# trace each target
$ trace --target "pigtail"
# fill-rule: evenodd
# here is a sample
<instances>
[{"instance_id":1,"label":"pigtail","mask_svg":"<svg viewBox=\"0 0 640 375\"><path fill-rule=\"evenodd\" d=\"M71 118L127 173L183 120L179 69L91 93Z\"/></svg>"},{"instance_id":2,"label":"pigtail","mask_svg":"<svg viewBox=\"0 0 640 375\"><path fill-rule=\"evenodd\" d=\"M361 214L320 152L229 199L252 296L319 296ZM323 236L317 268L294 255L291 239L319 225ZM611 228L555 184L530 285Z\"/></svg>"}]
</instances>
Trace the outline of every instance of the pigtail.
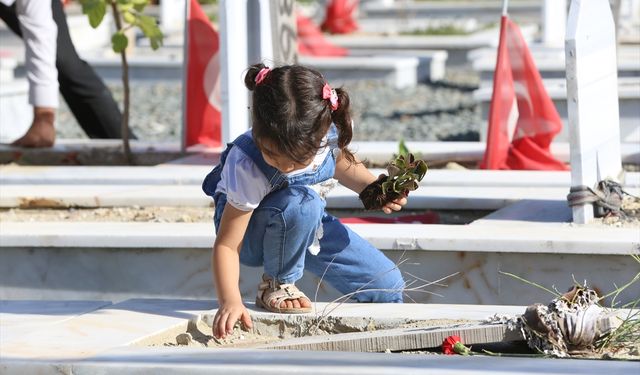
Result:
<instances>
[{"instance_id":1,"label":"pigtail","mask_svg":"<svg viewBox=\"0 0 640 375\"><path fill-rule=\"evenodd\" d=\"M258 75L262 69L266 68L265 64L259 63L253 65L249 67L245 76L244 82L246 87L251 91L255 91L254 90L256 86L256 79Z\"/></svg>"},{"instance_id":2,"label":"pigtail","mask_svg":"<svg viewBox=\"0 0 640 375\"><path fill-rule=\"evenodd\" d=\"M331 117L338 130L339 135L338 142L338 147L346 159L351 163L355 163L355 156L347 147L351 142L353 135L352 122L350 110L350 101L348 93L343 88L336 88L335 90L338 96L338 108L331 113Z\"/></svg>"}]
</instances>

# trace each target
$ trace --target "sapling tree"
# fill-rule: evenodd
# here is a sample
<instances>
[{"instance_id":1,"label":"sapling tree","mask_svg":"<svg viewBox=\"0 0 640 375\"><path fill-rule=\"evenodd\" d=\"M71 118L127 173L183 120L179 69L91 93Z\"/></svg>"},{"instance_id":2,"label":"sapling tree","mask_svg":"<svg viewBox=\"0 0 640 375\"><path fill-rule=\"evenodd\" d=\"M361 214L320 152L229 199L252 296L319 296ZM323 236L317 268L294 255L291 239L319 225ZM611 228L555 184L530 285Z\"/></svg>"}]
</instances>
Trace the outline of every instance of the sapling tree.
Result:
<instances>
[{"instance_id":1,"label":"sapling tree","mask_svg":"<svg viewBox=\"0 0 640 375\"><path fill-rule=\"evenodd\" d=\"M163 35L156 22L156 18L142 14L145 8L151 0L79 0L83 13L87 15L91 26L96 29L101 23L109 6L117 29L112 36L111 41L113 51L120 54L122 66L123 100L122 132L124 153L126 161L131 164L132 158L129 141L129 121L130 97L128 65L126 51L129 42L126 31L138 27L150 41L152 49L156 50L162 45Z\"/></svg>"},{"instance_id":2,"label":"sapling tree","mask_svg":"<svg viewBox=\"0 0 640 375\"><path fill-rule=\"evenodd\" d=\"M373 210L380 209L388 203L404 196L408 195L410 191L416 190L427 171L427 164L422 160L416 159L412 153L397 156L388 166L387 169L388 175L381 174L378 179L366 187L359 195L360 198L366 210Z\"/></svg>"}]
</instances>

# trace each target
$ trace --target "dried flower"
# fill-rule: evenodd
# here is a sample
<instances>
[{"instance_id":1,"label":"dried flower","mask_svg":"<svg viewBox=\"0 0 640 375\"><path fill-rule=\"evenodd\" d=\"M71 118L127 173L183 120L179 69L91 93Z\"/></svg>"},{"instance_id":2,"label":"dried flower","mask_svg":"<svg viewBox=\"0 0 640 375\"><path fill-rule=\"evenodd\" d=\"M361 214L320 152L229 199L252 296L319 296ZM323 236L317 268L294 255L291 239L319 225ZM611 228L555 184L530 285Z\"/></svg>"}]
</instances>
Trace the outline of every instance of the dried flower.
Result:
<instances>
[{"instance_id":1,"label":"dried flower","mask_svg":"<svg viewBox=\"0 0 640 375\"><path fill-rule=\"evenodd\" d=\"M442 350L444 354L451 355L456 354L465 355L465 356L470 354L471 350L463 344L459 336L452 335L445 338L442 344Z\"/></svg>"}]
</instances>

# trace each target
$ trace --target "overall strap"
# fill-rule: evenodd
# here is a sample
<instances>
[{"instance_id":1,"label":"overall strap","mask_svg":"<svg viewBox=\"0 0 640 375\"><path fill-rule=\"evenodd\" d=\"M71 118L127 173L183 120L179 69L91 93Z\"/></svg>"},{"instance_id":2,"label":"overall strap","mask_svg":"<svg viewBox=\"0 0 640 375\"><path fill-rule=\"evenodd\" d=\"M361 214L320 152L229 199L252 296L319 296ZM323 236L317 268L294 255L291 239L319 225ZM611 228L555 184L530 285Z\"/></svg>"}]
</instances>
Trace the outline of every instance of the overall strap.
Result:
<instances>
[{"instance_id":1,"label":"overall strap","mask_svg":"<svg viewBox=\"0 0 640 375\"><path fill-rule=\"evenodd\" d=\"M241 135L233 141L234 145L240 148L245 154L251 158L254 163L260 170L264 174L272 188L278 187L286 181L286 177L279 171L275 168L267 164L252 138L246 133Z\"/></svg>"}]
</instances>

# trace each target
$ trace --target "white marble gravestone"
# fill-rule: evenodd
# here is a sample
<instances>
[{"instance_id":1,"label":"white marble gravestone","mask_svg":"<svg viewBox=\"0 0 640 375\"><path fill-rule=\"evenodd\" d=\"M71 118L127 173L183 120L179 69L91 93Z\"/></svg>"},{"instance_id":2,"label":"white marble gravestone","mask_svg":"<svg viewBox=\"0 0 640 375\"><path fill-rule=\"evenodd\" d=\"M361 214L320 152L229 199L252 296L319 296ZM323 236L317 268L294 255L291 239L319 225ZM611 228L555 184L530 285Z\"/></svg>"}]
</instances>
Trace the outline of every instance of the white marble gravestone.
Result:
<instances>
[{"instance_id":1,"label":"white marble gravestone","mask_svg":"<svg viewBox=\"0 0 640 375\"><path fill-rule=\"evenodd\" d=\"M186 0L162 0L160 3L160 26L164 34L167 35L181 31L184 27L185 22Z\"/></svg>"},{"instance_id":2,"label":"white marble gravestone","mask_svg":"<svg viewBox=\"0 0 640 375\"><path fill-rule=\"evenodd\" d=\"M247 0L220 0L219 5L220 27L220 45L222 117L222 144L233 141L238 136L247 130L249 126L248 94L244 84L244 77L248 66L247 7Z\"/></svg>"},{"instance_id":3,"label":"white marble gravestone","mask_svg":"<svg viewBox=\"0 0 640 375\"><path fill-rule=\"evenodd\" d=\"M542 8L542 42L545 46L554 47L562 47L566 30L567 4L566 0L544 0Z\"/></svg>"},{"instance_id":4,"label":"white marble gravestone","mask_svg":"<svg viewBox=\"0 0 640 375\"><path fill-rule=\"evenodd\" d=\"M572 0L569 11L565 44L567 93L569 125L571 172L571 187L586 186L594 189L599 181L609 178L618 181L623 177L622 172L617 84L616 39L614 22L608 0ZM573 222L580 224L588 223L594 218L593 205L588 204L573 207Z\"/></svg>"},{"instance_id":5,"label":"white marble gravestone","mask_svg":"<svg viewBox=\"0 0 640 375\"><path fill-rule=\"evenodd\" d=\"M295 13L295 0L262 0L258 1L238 0L222 0L219 5L220 21L222 91L222 138L223 144L231 141L248 129L250 125L249 107L249 96L243 83L247 66L263 61L266 65L277 65L297 63L297 45Z\"/></svg>"}]
</instances>

